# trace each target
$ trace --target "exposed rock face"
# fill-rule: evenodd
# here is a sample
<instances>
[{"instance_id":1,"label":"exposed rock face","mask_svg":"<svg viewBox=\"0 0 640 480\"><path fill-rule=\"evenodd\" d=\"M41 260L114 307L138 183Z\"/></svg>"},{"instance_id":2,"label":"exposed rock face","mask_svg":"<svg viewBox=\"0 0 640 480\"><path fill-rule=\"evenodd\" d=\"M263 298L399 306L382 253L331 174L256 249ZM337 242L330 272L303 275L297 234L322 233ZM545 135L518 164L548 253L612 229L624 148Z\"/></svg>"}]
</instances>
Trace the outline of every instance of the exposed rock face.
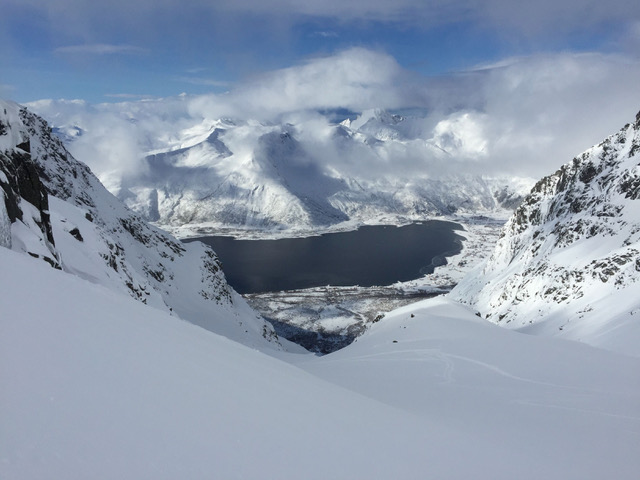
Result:
<instances>
[{"instance_id":1,"label":"exposed rock face","mask_svg":"<svg viewBox=\"0 0 640 480\"><path fill-rule=\"evenodd\" d=\"M105 189L89 168L70 155L45 121L15 104L0 101L0 184L5 195L0 210L0 245L44 259L56 267L128 295L146 304L175 313L184 319L244 343L255 345L270 343L279 347L278 340L269 324L255 314L227 284L217 256L210 248L198 242L185 245L165 232L149 225L138 215L130 211Z\"/></svg>"},{"instance_id":2,"label":"exposed rock face","mask_svg":"<svg viewBox=\"0 0 640 480\"><path fill-rule=\"evenodd\" d=\"M58 268L60 267L55 246L50 218L47 192L40 179L36 164L32 161L30 144L30 140L23 135L17 137L15 148L7 149L0 149L0 187L3 193L4 201L0 209L0 245L11 248L11 234L9 225L17 220L25 222L33 222L38 228L41 242L49 254L42 256L47 262ZM3 141L0 145L5 145L13 140L9 138L12 126L7 112L0 120L0 137ZM31 205L36 210L25 208L23 201ZM27 251L33 256L41 256L34 251Z\"/></svg>"},{"instance_id":3,"label":"exposed rock face","mask_svg":"<svg viewBox=\"0 0 640 480\"><path fill-rule=\"evenodd\" d=\"M594 330L618 327L621 334L628 325L640 323L640 298L638 294L640 275L640 113L633 124L628 124L621 131L580 155L554 173L538 182L507 223L492 255L481 272L464 280L452 293L453 298L474 305L482 316L496 323L513 327L529 326L530 330L554 330L575 339L583 336L586 329Z\"/></svg>"},{"instance_id":4,"label":"exposed rock face","mask_svg":"<svg viewBox=\"0 0 640 480\"><path fill-rule=\"evenodd\" d=\"M0 247L11 248L11 221L7 212L5 202L0 199Z\"/></svg>"}]
</instances>

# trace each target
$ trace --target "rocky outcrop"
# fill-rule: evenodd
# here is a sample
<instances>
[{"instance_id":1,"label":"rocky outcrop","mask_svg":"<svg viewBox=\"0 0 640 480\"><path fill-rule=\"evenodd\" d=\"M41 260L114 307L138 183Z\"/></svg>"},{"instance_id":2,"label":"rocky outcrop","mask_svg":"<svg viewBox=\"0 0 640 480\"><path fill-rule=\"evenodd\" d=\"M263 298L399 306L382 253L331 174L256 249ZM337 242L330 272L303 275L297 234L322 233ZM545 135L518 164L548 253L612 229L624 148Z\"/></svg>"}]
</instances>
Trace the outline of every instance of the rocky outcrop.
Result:
<instances>
[{"instance_id":1,"label":"rocky outcrop","mask_svg":"<svg viewBox=\"0 0 640 480\"><path fill-rule=\"evenodd\" d=\"M172 313L212 331L253 346L264 344L279 347L278 339L271 326L250 309L241 297L230 288L226 281L218 258L210 248L198 242L184 244L165 232L146 223L142 217L130 211L103 187L87 166L72 157L44 120L15 104L0 101L0 120L2 124L0 140L0 184L4 193L3 207L0 211L0 243L15 250L42 258L58 268L132 297L141 302ZM48 254L43 253L43 245L47 247Z\"/></svg>"},{"instance_id":2,"label":"rocky outcrop","mask_svg":"<svg viewBox=\"0 0 640 480\"><path fill-rule=\"evenodd\" d=\"M467 277L451 294L458 300L473 305L484 318L499 324L518 328L554 330L577 338L585 335L586 328L596 331L603 329L637 322L636 314L640 312L640 298L637 294L640 283L640 113L635 121L538 182L507 223L492 255L482 270L475 275Z\"/></svg>"},{"instance_id":3,"label":"rocky outcrop","mask_svg":"<svg viewBox=\"0 0 640 480\"><path fill-rule=\"evenodd\" d=\"M11 247L11 241L10 224L18 220L24 222L33 222L39 229L38 235L43 245L50 255L43 255L43 259L56 268L60 268L58 256L56 251L49 211L48 194L40 178L36 164L32 161L30 139L19 136L14 148L8 148L0 149L0 186L4 199L0 208L0 245ZM8 138L12 129L11 121L7 111L3 106L4 116L0 121L0 136L3 140L0 145L8 145L12 140ZM23 201L35 208L26 211ZM34 251L27 252L36 258L42 255Z\"/></svg>"}]
</instances>

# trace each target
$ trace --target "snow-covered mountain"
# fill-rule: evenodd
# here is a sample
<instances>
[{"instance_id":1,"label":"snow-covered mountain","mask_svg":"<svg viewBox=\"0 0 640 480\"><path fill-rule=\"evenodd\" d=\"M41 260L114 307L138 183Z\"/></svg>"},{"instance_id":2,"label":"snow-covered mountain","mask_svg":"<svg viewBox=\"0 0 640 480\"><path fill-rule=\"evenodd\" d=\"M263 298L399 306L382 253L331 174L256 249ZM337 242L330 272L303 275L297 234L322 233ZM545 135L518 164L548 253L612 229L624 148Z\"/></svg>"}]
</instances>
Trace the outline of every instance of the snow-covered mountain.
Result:
<instances>
[{"instance_id":1,"label":"snow-covered mountain","mask_svg":"<svg viewBox=\"0 0 640 480\"><path fill-rule=\"evenodd\" d=\"M606 347L612 344L637 356L640 330L640 206L640 113L634 123L626 125L618 132L575 158L556 172L538 182L507 223L492 255L482 270L467 277L451 293L452 298L473 305L483 317L498 324L531 332L552 333Z\"/></svg>"},{"instance_id":2,"label":"snow-covered mountain","mask_svg":"<svg viewBox=\"0 0 640 480\"><path fill-rule=\"evenodd\" d=\"M246 478L370 479L477 478L515 479L559 479L610 478L635 480L640 469L640 359L570 341L523 334L498 327L477 317L474 310L442 297L421 302L389 313L349 346L328 356L276 351L267 327L226 285L214 253L199 244L182 245L167 234L148 225L108 194L84 164L73 160L42 120L13 103L0 103L0 299L0 478L9 480L38 478L159 479ZM638 121L617 144L613 140L601 151L618 152L579 181L597 184L620 164L630 163L637 149ZM613 200L630 209L638 195L637 178L631 174L618 182ZM613 350L634 340L617 337ZM183 320L205 325L212 333Z\"/></svg>"},{"instance_id":3,"label":"snow-covered mountain","mask_svg":"<svg viewBox=\"0 0 640 480\"><path fill-rule=\"evenodd\" d=\"M149 131L135 134L144 139L138 159L130 162L135 168L118 163L103 176L108 188L130 208L156 224L180 234L219 228L290 230L316 230L349 221L356 224L370 222L393 223L459 213L491 213L496 211L513 210L534 182L524 178L483 176L473 161L466 164L461 160L473 154L482 156L482 140L473 134L473 124L424 126L427 121L421 114L402 115L374 109L359 113L345 112L271 122L241 119L194 119L170 133ZM75 141L83 141L84 125L62 123L55 130L73 148ZM130 125L137 125L135 114L131 112ZM117 149L105 141L104 150ZM451 167L460 161L460 168ZM78 120L71 115L67 121Z\"/></svg>"},{"instance_id":4,"label":"snow-covered mountain","mask_svg":"<svg viewBox=\"0 0 640 480\"><path fill-rule=\"evenodd\" d=\"M186 245L164 232L147 224L139 215L129 210L103 187L87 166L72 157L45 121L16 104L2 101L0 105L0 184L4 193L4 201L0 201L0 245L44 260L54 267L134 298L139 301L246 344L281 347L272 327L249 308L242 298L228 286L215 253L208 247L198 242Z\"/></svg>"}]
</instances>

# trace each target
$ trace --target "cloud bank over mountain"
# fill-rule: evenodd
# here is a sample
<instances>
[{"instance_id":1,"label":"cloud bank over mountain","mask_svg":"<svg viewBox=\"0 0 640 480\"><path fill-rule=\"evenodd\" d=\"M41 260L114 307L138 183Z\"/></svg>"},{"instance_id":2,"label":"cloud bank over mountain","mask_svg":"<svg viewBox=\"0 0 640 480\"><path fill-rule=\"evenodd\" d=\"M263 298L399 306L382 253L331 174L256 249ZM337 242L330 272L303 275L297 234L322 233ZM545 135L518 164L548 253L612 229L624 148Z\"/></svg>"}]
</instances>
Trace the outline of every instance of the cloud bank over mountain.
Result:
<instances>
[{"instance_id":1,"label":"cloud bank over mountain","mask_svg":"<svg viewBox=\"0 0 640 480\"><path fill-rule=\"evenodd\" d=\"M108 185L110 172L130 172L143 168L142 158L156 150L179 147L191 129L221 118L267 124L294 125L298 139L314 146L312 159L325 167L366 170L376 175L394 175L400 170L407 174L427 168L432 176L442 176L463 169L469 173L498 174L539 177L586 149L632 115L640 100L637 84L640 73L640 62L618 55L590 54L552 54L507 59L497 64L485 65L446 76L424 77L404 68L390 55L370 49L352 48L332 55L316 57L294 66L253 77L222 94L171 97L110 104L91 104L82 101L44 100L30 103L29 107L46 118L66 136L72 153L87 163ZM372 108L400 114L412 120L403 126L402 149L395 148L401 143L387 142L386 149L339 149L331 126L348 118L352 120ZM451 155L448 162L429 162L419 144L425 141L444 149Z\"/></svg>"}]
</instances>

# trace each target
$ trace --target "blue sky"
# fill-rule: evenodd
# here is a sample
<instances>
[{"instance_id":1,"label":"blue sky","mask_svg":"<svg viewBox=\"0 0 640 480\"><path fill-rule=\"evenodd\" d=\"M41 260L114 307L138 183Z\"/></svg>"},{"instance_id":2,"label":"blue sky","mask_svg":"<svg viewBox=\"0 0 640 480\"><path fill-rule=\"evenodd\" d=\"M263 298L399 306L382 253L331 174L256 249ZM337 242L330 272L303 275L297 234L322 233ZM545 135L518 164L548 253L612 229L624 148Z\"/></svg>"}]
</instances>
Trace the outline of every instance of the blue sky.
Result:
<instances>
[{"instance_id":1,"label":"blue sky","mask_svg":"<svg viewBox=\"0 0 640 480\"><path fill-rule=\"evenodd\" d=\"M564 52L617 54L637 59L640 52L640 2L624 0L605 2L590 0L541 0L533 4L502 0L416 0L378 1L238 0L234 1L180 0L107 0L100 2L84 0L0 0L0 96L22 102L46 98L82 98L94 103L120 101L128 99L223 92L262 74L303 63L314 57L329 56L356 46L390 55L403 69L424 77L442 76L515 57Z\"/></svg>"}]
</instances>

